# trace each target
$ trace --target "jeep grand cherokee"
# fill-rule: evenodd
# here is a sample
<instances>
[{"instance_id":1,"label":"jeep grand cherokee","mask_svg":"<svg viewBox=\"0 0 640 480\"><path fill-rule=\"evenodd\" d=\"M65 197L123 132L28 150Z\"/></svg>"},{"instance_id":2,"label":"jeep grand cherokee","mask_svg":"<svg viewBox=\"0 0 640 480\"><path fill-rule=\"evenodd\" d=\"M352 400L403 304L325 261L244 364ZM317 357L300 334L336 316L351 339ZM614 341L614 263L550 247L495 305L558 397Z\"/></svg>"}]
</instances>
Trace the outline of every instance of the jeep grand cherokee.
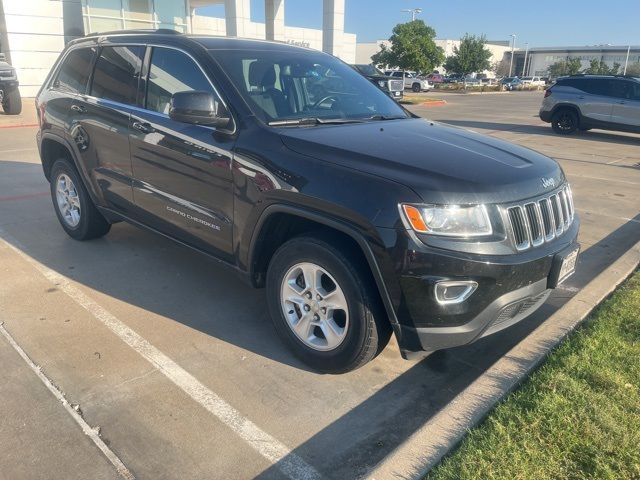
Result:
<instances>
[{"instance_id":1,"label":"jeep grand cherokee","mask_svg":"<svg viewBox=\"0 0 640 480\"><path fill-rule=\"evenodd\" d=\"M133 31L89 36L70 43L54 66L36 99L40 128L37 137L44 173L50 183L54 209L64 230L77 241L105 236L112 223L123 220L156 232L214 258L256 287L265 287L268 305L276 330L292 351L316 370L342 373L363 365L383 349L394 331L403 356L466 344L518 322L538 308L557 285L573 272L577 254L578 220L567 181L557 162L536 152L489 137L421 119L405 110L353 69L330 55L290 45L252 40ZM242 319L229 317L229 328L237 328Z\"/></svg>"}]
</instances>

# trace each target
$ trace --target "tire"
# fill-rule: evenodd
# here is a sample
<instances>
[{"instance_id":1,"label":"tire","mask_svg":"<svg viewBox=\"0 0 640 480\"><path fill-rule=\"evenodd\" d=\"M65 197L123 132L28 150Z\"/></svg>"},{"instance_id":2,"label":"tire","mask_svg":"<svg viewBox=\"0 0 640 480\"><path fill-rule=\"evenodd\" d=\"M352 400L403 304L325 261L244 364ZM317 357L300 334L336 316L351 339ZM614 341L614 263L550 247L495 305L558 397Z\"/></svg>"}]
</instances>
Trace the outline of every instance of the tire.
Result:
<instances>
[{"instance_id":1,"label":"tire","mask_svg":"<svg viewBox=\"0 0 640 480\"><path fill-rule=\"evenodd\" d=\"M416 93L420 93L422 90L421 85L418 83L414 83L412 86L412 91Z\"/></svg>"},{"instance_id":2,"label":"tire","mask_svg":"<svg viewBox=\"0 0 640 480\"><path fill-rule=\"evenodd\" d=\"M69 160L63 158L56 160L52 167L50 179L50 188L54 209L62 227L68 235L77 240L82 241L102 237L110 230L111 225L96 208L76 170Z\"/></svg>"},{"instance_id":3,"label":"tire","mask_svg":"<svg viewBox=\"0 0 640 480\"><path fill-rule=\"evenodd\" d=\"M22 102L19 90L18 88L14 88L14 89L4 92L2 103L3 110L5 114L10 115L17 115L21 113L22 107Z\"/></svg>"},{"instance_id":4,"label":"tire","mask_svg":"<svg viewBox=\"0 0 640 480\"><path fill-rule=\"evenodd\" d=\"M554 131L559 134L568 135L575 133L579 126L579 121L578 116L574 110L564 108L555 112L552 118L551 124Z\"/></svg>"},{"instance_id":5,"label":"tire","mask_svg":"<svg viewBox=\"0 0 640 480\"><path fill-rule=\"evenodd\" d=\"M391 335L391 328L372 281L365 269L369 267L352 259L359 258L347 249L338 248L321 235L313 236L305 235L291 239L280 247L273 256L268 267L266 282L266 291L270 314L279 335L298 358L315 370L327 373L342 373L357 369L373 359L387 344ZM303 278L312 278L310 274L315 268L318 273L314 276L319 280L317 289L309 288ZM333 304L337 307L323 311L321 306ZM294 331L294 325L299 325L300 334ZM311 322L303 322L306 317ZM333 335L326 336L325 331ZM311 292L311 298L306 297Z\"/></svg>"}]
</instances>

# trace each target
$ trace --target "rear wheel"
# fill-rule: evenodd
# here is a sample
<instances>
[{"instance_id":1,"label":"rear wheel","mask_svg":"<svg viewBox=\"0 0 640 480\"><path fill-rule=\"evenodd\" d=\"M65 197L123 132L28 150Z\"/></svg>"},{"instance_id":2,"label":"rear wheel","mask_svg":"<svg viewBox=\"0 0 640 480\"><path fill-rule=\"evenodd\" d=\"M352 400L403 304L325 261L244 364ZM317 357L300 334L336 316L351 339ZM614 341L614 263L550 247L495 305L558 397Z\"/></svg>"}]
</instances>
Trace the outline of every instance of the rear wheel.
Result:
<instances>
[{"instance_id":1,"label":"rear wheel","mask_svg":"<svg viewBox=\"0 0 640 480\"><path fill-rule=\"evenodd\" d=\"M54 208L61 225L67 234L77 240L87 240L103 236L109 231L111 226L94 205L76 170L67 159L59 159L54 164L51 171L51 180L50 187Z\"/></svg>"},{"instance_id":2,"label":"rear wheel","mask_svg":"<svg viewBox=\"0 0 640 480\"><path fill-rule=\"evenodd\" d=\"M553 114L551 125L553 129L556 133L567 135L572 134L578 129L578 117L575 111L570 109L562 109Z\"/></svg>"},{"instance_id":3,"label":"rear wheel","mask_svg":"<svg viewBox=\"0 0 640 480\"><path fill-rule=\"evenodd\" d=\"M22 102L18 87L10 90L4 92L2 100L2 104L3 110L5 114L12 115L17 115L21 113L22 107Z\"/></svg>"},{"instance_id":4,"label":"rear wheel","mask_svg":"<svg viewBox=\"0 0 640 480\"><path fill-rule=\"evenodd\" d=\"M422 92L421 91L422 89L420 84L418 83L414 83L412 86L412 91L416 93Z\"/></svg>"},{"instance_id":5,"label":"rear wheel","mask_svg":"<svg viewBox=\"0 0 640 480\"><path fill-rule=\"evenodd\" d=\"M284 341L301 360L316 370L329 373L342 373L359 368L375 357L386 346L391 334L391 329L369 277L363 270L363 266L352 260L353 255L346 256L343 251L320 237L302 236L290 240L280 247L271 260L267 274L267 296L270 313L277 331Z\"/></svg>"}]
</instances>

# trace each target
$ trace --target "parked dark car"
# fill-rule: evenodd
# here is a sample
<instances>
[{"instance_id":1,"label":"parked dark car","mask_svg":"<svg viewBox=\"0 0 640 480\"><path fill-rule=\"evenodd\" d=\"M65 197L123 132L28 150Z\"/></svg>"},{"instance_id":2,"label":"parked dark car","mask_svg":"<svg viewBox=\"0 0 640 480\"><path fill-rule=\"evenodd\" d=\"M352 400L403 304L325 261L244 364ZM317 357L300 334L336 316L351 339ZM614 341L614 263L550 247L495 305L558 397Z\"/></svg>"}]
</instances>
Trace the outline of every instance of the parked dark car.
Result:
<instances>
[{"instance_id":1,"label":"parked dark car","mask_svg":"<svg viewBox=\"0 0 640 480\"><path fill-rule=\"evenodd\" d=\"M404 83L402 79L397 79L387 75L383 72L373 65L367 64L355 64L351 66L371 82L390 96L395 99L402 99L404 95Z\"/></svg>"},{"instance_id":2,"label":"parked dark car","mask_svg":"<svg viewBox=\"0 0 640 480\"><path fill-rule=\"evenodd\" d=\"M327 372L344 372L362 366L381 351L394 331L403 356L466 344L514 324L537 310L554 288L573 272L579 248L576 242L579 225L567 179L559 165L549 157L501 140L415 117L335 56L285 44L241 39L160 33L118 32L87 37L69 42L37 95L38 145L44 173L50 184L53 206L62 227L76 241L104 236L115 222L124 221L151 230L213 258L255 287L265 287L268 308L278 334L296 355L315 369ZM333 91L314 94L314 87L325 82L330 70ZM229 317L228 329L244 329L242 317Z\"/></svg>"},{"instance_id":3,"label":"parked dark car","mask_svg":"<svg viewBox=\"0 0 640 480\"><path fill-rule=\"evenodd\" d=\"M524 82L520 78L516 77L505 77L500 81L500 85L507 91L522 90L524 87Z\"/></svg>"},{"instance_id":4,"label":"parked dark car","mask_svg":"<svg viewBox=\"0 0 640 480\"><path fill-rule=\"evenodd\" d=\"M442 83L446 82L445 81L445 77L441 74L436 73L432 73L426 76L426 77L429 82L433 84Z\"/></svg>"},{"instance_id":5,"label":"parked dark car","mask_svg":"<svg viewBox=\"0 0 640 480\"><path fill-rule=\"evenodd\" d=\"M22 103L19 88L19 83L15 69L8 63L3 58L0 62L0 100L4 113L10 115L16 115L21 113L22 107Z\"/></svg>"}]
</instances>

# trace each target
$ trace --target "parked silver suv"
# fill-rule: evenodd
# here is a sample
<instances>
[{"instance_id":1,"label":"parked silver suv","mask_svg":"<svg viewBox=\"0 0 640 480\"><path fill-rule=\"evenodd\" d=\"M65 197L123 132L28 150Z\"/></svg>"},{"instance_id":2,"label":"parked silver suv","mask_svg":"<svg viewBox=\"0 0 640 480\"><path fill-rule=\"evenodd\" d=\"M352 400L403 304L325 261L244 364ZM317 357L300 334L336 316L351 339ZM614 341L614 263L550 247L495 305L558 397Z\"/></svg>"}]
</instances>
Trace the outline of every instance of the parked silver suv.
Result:
<instances>
[{"instance_id":1,"label":"parked silver suv","mask_svg":"<svg viewBox=\"0 0 640 480\"><path fill-rule=\"evenodd\" d=\"M571 134L578 130L584 131L594 128L640 133L640 78L620 76L575 75L561 78L545 92L545 96L539 114L542 120L551 124L555 132L562 134Z\"/></svg>"}]
</instances>

